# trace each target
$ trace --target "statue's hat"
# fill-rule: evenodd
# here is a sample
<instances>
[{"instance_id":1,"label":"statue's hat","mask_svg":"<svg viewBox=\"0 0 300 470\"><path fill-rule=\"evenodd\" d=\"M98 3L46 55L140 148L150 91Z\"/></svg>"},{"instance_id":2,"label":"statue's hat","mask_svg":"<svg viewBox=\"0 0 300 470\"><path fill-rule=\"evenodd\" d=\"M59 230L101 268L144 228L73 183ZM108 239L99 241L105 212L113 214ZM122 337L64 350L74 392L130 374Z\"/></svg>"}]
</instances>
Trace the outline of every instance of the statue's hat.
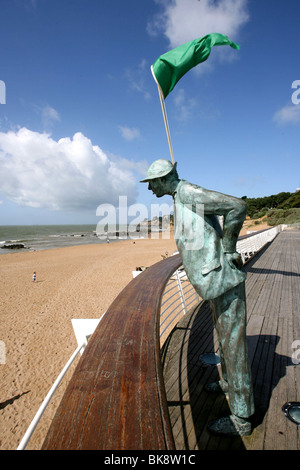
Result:
<instances>
[{"instance_id":1,"label":"statue's hat","mask_svg":"<svg viewBox=\"0 0 300 470\"><path fill-rule=\"evenodd\" d=\"M176 169L177 163L176 161L174 164L170 161L165 159L158 159L153 162L150 166L147 173L147 177L139 182L147 182L151 180L156 178L160 178L167 175L174 169Z\"/></svg>"}]
</instances>

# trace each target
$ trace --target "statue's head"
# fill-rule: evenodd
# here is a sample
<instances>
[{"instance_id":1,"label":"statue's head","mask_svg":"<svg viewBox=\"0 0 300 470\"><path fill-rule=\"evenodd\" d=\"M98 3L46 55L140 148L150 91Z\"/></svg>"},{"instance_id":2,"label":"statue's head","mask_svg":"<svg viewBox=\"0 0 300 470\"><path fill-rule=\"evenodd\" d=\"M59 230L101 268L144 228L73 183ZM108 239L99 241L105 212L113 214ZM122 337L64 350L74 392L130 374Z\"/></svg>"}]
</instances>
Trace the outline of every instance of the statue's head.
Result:
<instances>
[{"instance_id":1,"label":"statue's head","mask_svg":"<svg viewBox=\"0 0 300 470\"><path fill-rule=\"evenodd\" d=\"M178 182L177 164L175 161L174 165L171 161L164 159L158 159L153 162L150 166L148 170L146 178L139 182L149 182L148 189L152 190L157 197L161 197L166 194L172 194L174 184Z\"/></svg>"}]
</instances>

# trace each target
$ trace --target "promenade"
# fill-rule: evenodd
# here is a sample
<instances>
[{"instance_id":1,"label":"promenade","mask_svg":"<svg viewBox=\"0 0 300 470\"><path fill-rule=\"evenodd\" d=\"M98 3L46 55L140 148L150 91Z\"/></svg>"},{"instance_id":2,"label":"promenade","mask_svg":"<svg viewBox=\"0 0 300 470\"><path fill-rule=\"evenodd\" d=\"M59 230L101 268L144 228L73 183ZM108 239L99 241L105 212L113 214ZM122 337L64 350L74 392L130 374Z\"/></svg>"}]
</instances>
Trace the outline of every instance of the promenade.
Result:
<instances>
[{"instance_id":1,"label":"promenade","mask_svg":"<svg viewBox=\"0 0 300 470\"><path fill-rule=\"evenodd\" d=\"M246 287L248 320L247 327L247 338L253 378L256 411L254 417L254 429L251 436L240 438L223 438L211 436L206 429L207 423L216 418L229 413L227 398L223 395L208 394L204 389L204 385L219 378L218 366L205 364L198 358L205 353L217 352L217 343L208 302L204 302L184 316L170 336L169 341L165 344L162 355L164 371L164 376L168 405L176 449L197 450L212 449L221 450L300 450L300 429L293 423L287 419L281 409L286 401L300 401L300 365L295 364L295 357L300 359L300 355L295 348L295 341L300 339L300 230L285 230L278 235L273 242L267 245L252 259L245 266L247 273Z\"/></svg>"}]
</instances>

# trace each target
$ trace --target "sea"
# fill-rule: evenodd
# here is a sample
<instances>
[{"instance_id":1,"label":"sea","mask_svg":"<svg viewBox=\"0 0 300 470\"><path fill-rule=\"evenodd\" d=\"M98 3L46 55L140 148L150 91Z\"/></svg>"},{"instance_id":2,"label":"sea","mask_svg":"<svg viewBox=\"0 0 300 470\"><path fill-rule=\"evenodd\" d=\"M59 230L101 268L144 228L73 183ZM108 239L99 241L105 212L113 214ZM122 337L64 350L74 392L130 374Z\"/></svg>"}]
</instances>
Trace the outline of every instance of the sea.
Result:
<instances>
[{"instance_id":1,"label":"sea","mask_svg":"<svg viewBox=\"0 0 300 470\"><path fill-rule=\"evenodd\" d=\"M120 237L115 236L105 237L97 237L96 225L26 225L6 226L0 225L0 254L16 253L22 251L36 251L57 248L91 244L99 244L115 242L128 237L119 235Z\"/></svg>"}]
</instances>

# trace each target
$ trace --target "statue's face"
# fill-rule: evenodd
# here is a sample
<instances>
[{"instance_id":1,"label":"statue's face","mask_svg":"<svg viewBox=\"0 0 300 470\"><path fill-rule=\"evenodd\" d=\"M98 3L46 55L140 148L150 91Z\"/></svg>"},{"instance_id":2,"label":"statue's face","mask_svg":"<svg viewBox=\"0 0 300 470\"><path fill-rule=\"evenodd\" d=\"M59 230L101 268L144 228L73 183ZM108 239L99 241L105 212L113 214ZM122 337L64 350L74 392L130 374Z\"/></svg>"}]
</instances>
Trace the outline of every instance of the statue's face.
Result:
<instances>
[{"instance_id":1,"label":"statue's face","mask_svg":"<svg viewBox=\"0 0 300 470\"><path fill-rule=\"evenodd\" d=\"M155 178L148 182L148 189L153 191L152 192L158 197L161 197L165 195L166 193L165 186L161 178Z\"/></svg>"}]
</instances>

